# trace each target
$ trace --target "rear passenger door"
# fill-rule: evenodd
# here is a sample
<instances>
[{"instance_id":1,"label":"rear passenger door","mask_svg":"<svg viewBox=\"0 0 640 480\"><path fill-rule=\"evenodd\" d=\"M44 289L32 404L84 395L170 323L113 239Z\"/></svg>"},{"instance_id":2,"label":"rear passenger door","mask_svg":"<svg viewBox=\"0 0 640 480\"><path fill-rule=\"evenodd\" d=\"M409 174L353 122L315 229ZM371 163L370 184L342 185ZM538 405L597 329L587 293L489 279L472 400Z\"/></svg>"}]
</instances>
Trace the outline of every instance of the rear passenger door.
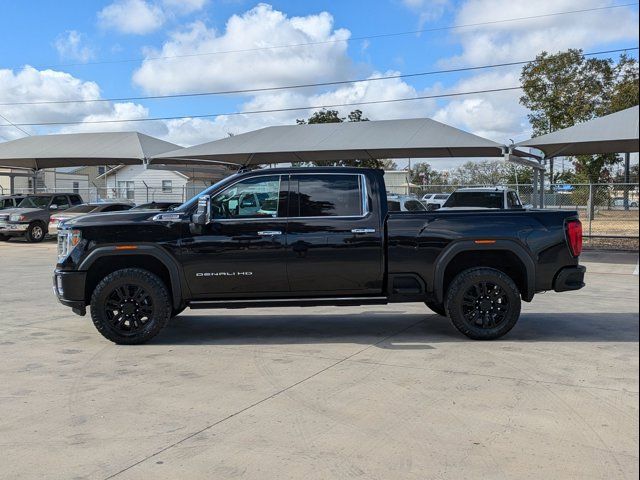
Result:
<instances>
[{"instance_id":1,"label":"rear passenger door","mask_svg":"<svg viewBox=\"0 0 640 480\"><path fill-rule=\"evenodd\" d=\"M378 216L370 211L371 200L364 175L353 173L311 173L291 175L290 179L289 220L287 231L287 269L290 288L294 296L314 295L379 294L382 290L383 262L383 234L380 230Z\"/></svg>"}]
</instances>

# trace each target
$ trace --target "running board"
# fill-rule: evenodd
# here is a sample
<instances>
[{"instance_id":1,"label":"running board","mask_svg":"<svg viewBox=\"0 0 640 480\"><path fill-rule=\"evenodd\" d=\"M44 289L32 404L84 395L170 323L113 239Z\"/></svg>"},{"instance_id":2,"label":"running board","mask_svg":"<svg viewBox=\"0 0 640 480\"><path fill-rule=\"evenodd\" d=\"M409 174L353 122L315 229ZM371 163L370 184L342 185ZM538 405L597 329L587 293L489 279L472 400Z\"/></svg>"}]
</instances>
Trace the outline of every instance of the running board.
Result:
<instances>
[{"instance_id":1,"label":"running board","mask_svg":"<svg viewBox=\"0 0 640 480\"><path fill-rule=\"evenodd\" d=\"M280 307L293 306L297 307L314 306L347 306L370 305L383 305L388 303L388 297L335 297L333 298L292 298L245 300L246 299L225 300L189 301L188 306L192 309L238 308L275 307Z\"/></svg>"}]
</instances>

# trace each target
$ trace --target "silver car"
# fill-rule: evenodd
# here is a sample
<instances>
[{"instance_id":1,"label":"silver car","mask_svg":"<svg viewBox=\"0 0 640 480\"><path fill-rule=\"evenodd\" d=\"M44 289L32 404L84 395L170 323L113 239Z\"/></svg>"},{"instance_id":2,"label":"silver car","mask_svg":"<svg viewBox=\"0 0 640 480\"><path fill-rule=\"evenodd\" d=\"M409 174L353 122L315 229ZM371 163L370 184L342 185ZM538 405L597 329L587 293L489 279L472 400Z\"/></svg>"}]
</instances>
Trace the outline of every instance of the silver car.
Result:
<instances>
[{"instance_id":1,"label":"silver car","mask_svg":"<svg viewBox=\"0 0 640 480\"><path fill-rule=\"evenodd\" d=\"M57 235L58 228L66 221L81 216L98 213L122 211L131 209L134 204L120 203L86 203L68 209L63 212L51 215L48 227L48 233L52 235Z\"/></svg>"}]
</instances>

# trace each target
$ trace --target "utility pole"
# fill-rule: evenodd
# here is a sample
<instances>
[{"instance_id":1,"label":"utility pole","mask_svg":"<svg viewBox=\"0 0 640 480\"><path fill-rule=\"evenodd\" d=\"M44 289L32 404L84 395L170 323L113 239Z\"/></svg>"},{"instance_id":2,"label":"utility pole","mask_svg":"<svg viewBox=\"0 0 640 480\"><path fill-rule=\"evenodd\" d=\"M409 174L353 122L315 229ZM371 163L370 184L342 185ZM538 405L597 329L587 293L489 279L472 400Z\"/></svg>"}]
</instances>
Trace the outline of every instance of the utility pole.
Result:
<instances>
[{"instance_id":1,"label":"utility pole","mask_svg":"<svg viewBox=\"0 0 640 480\"><path fill-rule=\"evenodd\" d=\"M629 191L630 185L629 187L630 179L630 153L624 153L624 184L625 182L624 191L624 201L623 199L624 210L629 210Z\"/></svg>"}]
</instances>

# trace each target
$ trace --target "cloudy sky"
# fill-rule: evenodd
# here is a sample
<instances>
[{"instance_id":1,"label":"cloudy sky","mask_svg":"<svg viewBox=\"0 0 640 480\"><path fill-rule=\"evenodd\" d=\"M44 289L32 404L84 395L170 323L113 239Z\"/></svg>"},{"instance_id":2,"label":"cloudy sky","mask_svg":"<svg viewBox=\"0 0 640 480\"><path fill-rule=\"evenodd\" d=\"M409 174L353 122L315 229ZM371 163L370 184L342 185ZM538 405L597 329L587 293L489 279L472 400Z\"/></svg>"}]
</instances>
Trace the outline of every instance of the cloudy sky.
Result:
<instances>
[{"instance_id":1,"label":"cloudy sky","mask_svg":"<svg viewBox=\"0 0 640 480\"><path fill-rule=\"evenodd\" d=\"M593 0L421 0L277 1L261 3L239 0L67 0L60 2L33 0L26 2L1 2L0 20L0 141L18 138L28 133L122 130L139 130L186 146L274 124L290 124L309 116L312 110L195 117L215 114L400 99L518 86L519 67L505 67L297 89L188 97L125 100L130 97L175 95L217 91L262 89L271 87L368 78L460 68L533 59L541 50L554 51L579 47L589 52L638 46L638 6L631 1ZM519 90L338 108L343 113L359 107L371 119L430 117L500 142L529 138L526 111L518 105ZM37 124L81 121L105 123L12 126L7 124ZM160 117L183 117L140 122L110 122ZM549 14L596 8L600 10L560 15ZM50 103L97 99L109 101L74 103Z\"/></svg>"}]
</instances>

